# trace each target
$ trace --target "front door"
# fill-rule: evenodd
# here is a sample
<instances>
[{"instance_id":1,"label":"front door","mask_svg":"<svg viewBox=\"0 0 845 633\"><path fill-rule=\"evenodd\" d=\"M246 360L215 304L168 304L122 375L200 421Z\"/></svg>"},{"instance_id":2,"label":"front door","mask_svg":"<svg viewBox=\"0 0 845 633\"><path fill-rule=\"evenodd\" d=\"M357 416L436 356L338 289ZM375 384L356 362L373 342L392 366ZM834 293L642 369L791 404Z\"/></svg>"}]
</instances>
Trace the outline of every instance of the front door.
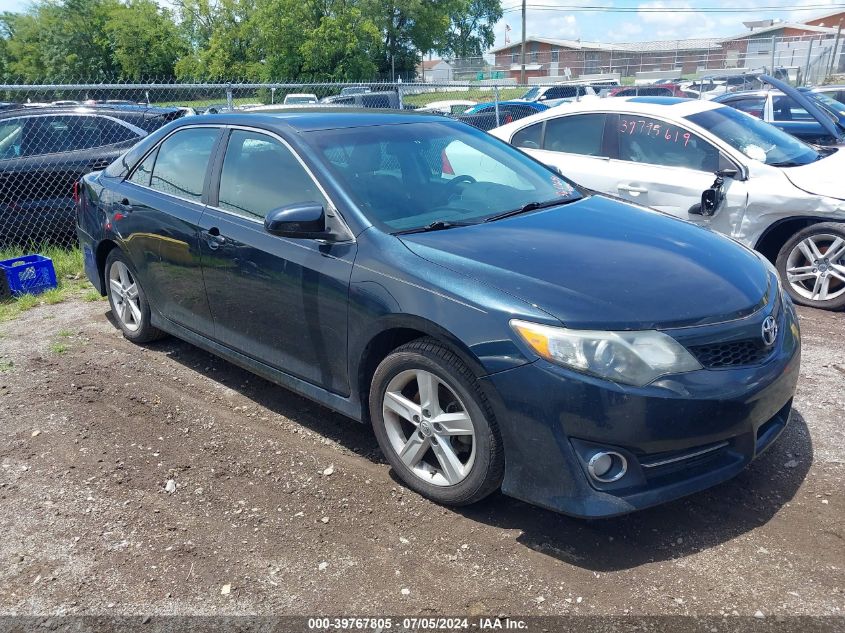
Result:
<instances>
[{"instance_id":1,"label":"front door","mask_svg":"<svg viewBox=\"0 0 845 633\"><path fill-rule=\"evenodd\" d=\"M279 207L302 202L317 202L329 210L331 204L292 150L277 138L260 132L233 128L226 146L219 178L219 193L212 192L211 205L202 218L201 245L204 276L215 327L215 340L260 362L345 396L350 390L347 378L347 319L349 282L356 249L355 242L331 244L316 240L284 238L265 232L263 222L268 212Z\"/></svg>"},{"instance_id":2,"label":"front door","mask_svg":"<svg viewBox=\"0 0 845 633\"><path fill-rule=\"evenodd\" d=\"M718 225L718 229L730 234L744 213L747 202L747 190L743 181L727 178L724 185L725 201L713 217L699 214L702 193L714 184L716 171L728 164L715 146L685 128L664 120L638 115L618 114L607 128L615 131L614 137L607 140L616 147L611 150L613 157L609 162L614 178L614 185L608 192L692 222Z\"/></svg>"}]
</instances>

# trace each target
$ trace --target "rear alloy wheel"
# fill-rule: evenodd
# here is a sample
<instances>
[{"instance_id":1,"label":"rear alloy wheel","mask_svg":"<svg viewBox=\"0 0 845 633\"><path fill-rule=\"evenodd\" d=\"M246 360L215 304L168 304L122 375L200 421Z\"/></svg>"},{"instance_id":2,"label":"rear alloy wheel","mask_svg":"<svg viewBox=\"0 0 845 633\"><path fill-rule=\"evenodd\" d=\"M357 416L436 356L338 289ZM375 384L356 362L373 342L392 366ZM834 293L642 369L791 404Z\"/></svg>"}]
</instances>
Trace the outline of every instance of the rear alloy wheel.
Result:
<instances>
[{"instance_id":1,"label":"rear alloy wheel","mask_svg":"<svg viewBox=\"0 0 845 633\"><path fill-rule=\"evenodd\" d=\"M799 232L784 245L777 258L777 268L789 294L796 303L822 309L839 309L845 306L845 225L833 223L823 223L810 226Z\"/></svg>"},{"instance_id":2,"label":"rear alloy wheel","mask_svg":"<svg viewBox=\"0 0 845 633\"><path fill-rule=\"evenodd\" d=\"M370 396L370 413L376 435L382 450L398 475L411 488L441 504L462 505L478 501L497 489L501 482L504 464L499 433L475 377L458 357L433 339L421 339L398 348L380 364L374 376Z\"/></svg>"},{"instance_id":3,"label":"rear alloy wheel","mask_svg":"<svg viewBox=\"0 0 845 633\"><path fill-rule=\"evenodd\" d=\"M150 324L150 308L136 275L125 256L119 249L115 248L108 255L105 267L106 273L107 293L112 312L126 339L136 343L145 343L161 338L164 334Z\"/></svg>"}]
</instances>

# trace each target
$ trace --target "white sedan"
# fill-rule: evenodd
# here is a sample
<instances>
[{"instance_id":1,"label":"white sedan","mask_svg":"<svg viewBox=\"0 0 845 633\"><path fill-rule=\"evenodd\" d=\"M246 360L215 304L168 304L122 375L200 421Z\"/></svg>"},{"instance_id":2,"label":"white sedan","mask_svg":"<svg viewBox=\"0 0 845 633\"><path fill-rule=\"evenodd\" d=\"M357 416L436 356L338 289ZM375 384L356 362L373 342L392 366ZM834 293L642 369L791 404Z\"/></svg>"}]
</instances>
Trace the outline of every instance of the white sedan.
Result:
<instances>
[{"instance_id":1,"label":"white sedan","mask_svg":"<svg viewBox=\"0 0 845 633\"><path fill-rule=\"evenodd\" d=\"M477 105L477 101L465 100L444 100L429 103L417 109L418 112L435 112L450 115L462 114L466 110L472 106Z\"/></svg>"},{"instance_id":2,"label":"white sedan","mask_svg":"<svg viewBox=\"0 0 845 633\"><path fill-rule=\"evenodd\" d=\"M827 310L845 306L845 150L815 148L743 112L709 101L651 97L633 97L563 105L492 130L491 134L516 146L589 189L624 198L718 230L755 249L774 262L794 301ZM715 198L714 207L702 206L702 193L711 188ZM717 171L722 182L714 188Z\"/></svg>"}]
</instances>

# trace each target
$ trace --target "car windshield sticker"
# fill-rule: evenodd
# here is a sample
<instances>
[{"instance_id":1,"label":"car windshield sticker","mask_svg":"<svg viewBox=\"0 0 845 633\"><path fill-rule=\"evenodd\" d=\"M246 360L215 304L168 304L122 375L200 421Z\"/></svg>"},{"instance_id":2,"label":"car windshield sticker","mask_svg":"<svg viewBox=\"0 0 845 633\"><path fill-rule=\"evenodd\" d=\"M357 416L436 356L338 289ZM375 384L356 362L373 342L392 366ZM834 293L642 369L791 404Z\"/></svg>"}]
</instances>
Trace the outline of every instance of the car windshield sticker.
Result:
<instances>
[{"instance_id":1,"label":"car windshield sticker","mask_svg":"<svg viewBox=\"0 0 845 633\"><path fill-rule=\"evenodd\" d=\"M574 192L573 187L568 183L562 179L558 177L553 175L551 178L551 182L558 196L563 197L567 197L571 196Z\"/></svg>"}]
</instances>

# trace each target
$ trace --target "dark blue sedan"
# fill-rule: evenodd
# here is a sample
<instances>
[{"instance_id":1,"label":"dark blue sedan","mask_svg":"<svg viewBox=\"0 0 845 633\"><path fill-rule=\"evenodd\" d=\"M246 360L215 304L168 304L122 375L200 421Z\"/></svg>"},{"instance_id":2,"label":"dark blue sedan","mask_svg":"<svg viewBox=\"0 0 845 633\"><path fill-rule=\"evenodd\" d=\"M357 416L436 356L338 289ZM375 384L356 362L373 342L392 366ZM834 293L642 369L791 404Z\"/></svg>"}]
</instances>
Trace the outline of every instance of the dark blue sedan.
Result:
<instances>
[{"instance_id":1,"label":"dark blue sedan","mask_svg":"<svg viewBox=\"0 0 845 633\"><path fill-rule=\"evenodd\" d=\"M90 281L105 295L125 337L140 344L172 334L373 427L386 458L408 487L443 504L476 502L496 490L541 506L583 517L615 516L699 491L736 475L775 440L788 423L799 370L800 340L796 314L773 269L751 251L707 229L643 208L586 192L514 148L464 124L434 115L320 109L257 114L216 115L181 120L152 134L102 172L84 177L78 210L78 232Z\"/></svg>"}]
</instances>

